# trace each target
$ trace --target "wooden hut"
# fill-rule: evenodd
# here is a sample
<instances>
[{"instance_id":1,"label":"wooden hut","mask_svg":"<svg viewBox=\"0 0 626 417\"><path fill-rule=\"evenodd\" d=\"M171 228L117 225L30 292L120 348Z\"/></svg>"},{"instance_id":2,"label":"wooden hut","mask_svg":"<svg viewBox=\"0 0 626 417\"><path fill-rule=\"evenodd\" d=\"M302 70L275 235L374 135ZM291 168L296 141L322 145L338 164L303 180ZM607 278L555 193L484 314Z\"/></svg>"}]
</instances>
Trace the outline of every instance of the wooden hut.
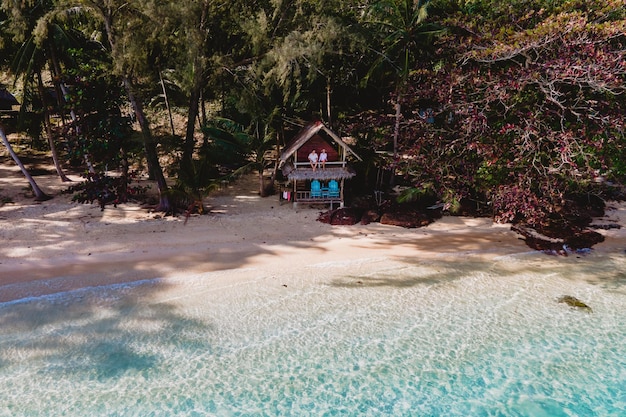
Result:
<instances>
[{"instance_id":1,"label":"wooden hut","mask_svg":"<svg viewBox=\"0 0 626 417\"><path fill-rule=\"evenodd\" d=\"M14 105L18 105L20 104L14 96L4 88L0 88L0 110L8 110L10 111Z\"/></svg>"},{"instance_id":2,"label":"wooden hut","mask_svg":"<svg viewBox=\"0 0 626 417\"><path fill-rule=\"evenodd\" d=\"M12 110L14 106L16 106L20 104L14 96L3 87L0 84L0 129L1 127L6 135L14 132L17 122L18 110Z\"/></svg>"},{"instance_id":3,"label":"wooden hut","mask_svg":"<svg viewBox=\"0 0 626 417\"><path fill-rule=\"evenodd\" d=\"M295 207L299 203L323 203L332 205L337 204L342 208L344 204L344 190L345 180L354 177L355 173L348 165L348 159L352 157L361 160L359 156L337 135L329 129L320 121L315 121L304 127L292 140L281 153L279 163L283 173L289 180L290 186L282 191L281 197L293 202ZM320 166L313 170L307 157L313 149L319 153L324 148L329 158L324 169Z\"/></svg>"}]
</instances>

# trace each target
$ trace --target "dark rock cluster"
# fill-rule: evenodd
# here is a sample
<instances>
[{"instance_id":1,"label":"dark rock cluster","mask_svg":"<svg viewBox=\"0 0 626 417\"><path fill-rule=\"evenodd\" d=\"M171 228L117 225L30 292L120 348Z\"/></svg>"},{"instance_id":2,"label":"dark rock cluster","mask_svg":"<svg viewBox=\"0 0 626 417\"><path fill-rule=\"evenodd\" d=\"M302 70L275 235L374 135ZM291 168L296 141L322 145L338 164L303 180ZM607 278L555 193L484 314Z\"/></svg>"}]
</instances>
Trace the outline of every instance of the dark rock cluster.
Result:
<instances>
[{"instance_id":1,"label":"dark rock cluster","mask_svg":"<svg viewBox=\"0 0 626 417\"><path fill-rule=\"evenodd\" d=\"M512 230L520 234L527 245L533 249L556 255L567 255L573 253L584 254L597 244L604 241L604 236L593 229L607 229L621 226L615 224L603 225L591 225L594 218L602 217L605 212L605 202L596 196L579 196L573 195L567 198L565 204L556 211L554 217L540 227L521 223L513 225ZM433 201L421 201L409 203L394 203L387 201L379 205L374 205L369 202L357 202L353 207L335 209L320 213L319 221L333 225L344 225L367 224L375 222L407 228L417 228L427 226L442 216L444 204L433 204ZM459 215L474 217L486 217L485 208L470 201L466 201L461 204Z\"/></svg>"},{"instance_id":2,"label":"dark rock cluster","mask_svg":"<svg viewBox=\"0 0 626 417\"><path fill-rule=\"evenodd\" d=\"M341 208L322 212L318 218L319 221L333 225L354 225L359 223L364 225L375 222L407 228L416 228L426 226L431 223L437 218L441 217L441 211L429 209L411 204L393 204L376 208L366 207L359 207Z\"/></svg>"},{"instance_id":3,"label":"dark rock cluster","mask_svg":"<svg viewBox=\"0 0 626 417\"><path fill-rule=\"evenodd\" d=\"M519 225L514 225L511 229L523 236L527 246L535 250L542 251L551 254L567 256L570 253L584 253L584 251L591 248L596 244L604 241L604 236L599 233L592 230L584 229L578 231L574 231L567 229L562 229L562 237L550 237L540 234L536 230Z\"/></svg>"},{"instance_id":4,"label":"dark rock cluster","mask_svg":"<svg viewBox=\"0 0 626 417\"><path fill-rule=\"evenodd\" d=\"M619 227L619 225L609 225L611 227L591 226L593 219L602 217L605 213L605 203L601 198L591 195L569 195L563 206L559 207L554 216L545 223L539 226L531 226L524 224L517 224L512 226L512 230L523 236L525 242L530 248L551 254L562 255L566 256L571 253L582 253L590 249L595 245L604 241L604 236L592 229L600 229L614 227Z\"/></svg>"}]
</instances>

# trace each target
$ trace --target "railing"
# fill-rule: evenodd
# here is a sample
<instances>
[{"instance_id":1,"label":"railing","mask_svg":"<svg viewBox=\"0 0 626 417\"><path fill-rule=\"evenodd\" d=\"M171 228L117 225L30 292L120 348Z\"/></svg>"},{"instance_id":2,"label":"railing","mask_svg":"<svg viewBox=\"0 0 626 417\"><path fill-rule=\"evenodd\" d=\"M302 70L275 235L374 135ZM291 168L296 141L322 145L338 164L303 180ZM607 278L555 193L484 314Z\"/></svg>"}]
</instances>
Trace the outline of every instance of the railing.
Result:
<instances>
[{"instance_id":1,"label":"railing","mask_svg":"<svg viewBox=\"0 0 626 417\"><path fill-rule=\"evenodd\" d=\"M330 162L326 162L325 166L328 167L344 167L346 166L346 162L342 161L336 161ZM306 161L308 162L296 162L295 165L296 169L299 167L311 168L310 162ZM318 167L322 164L318 163Z\"/></svg>"},{"instance_id":2,"label":"railing","mask_svg":"<svg viewBox=\"0 0 626 417\"><path fill-rule=\"evenodd\" d=\"M318 202L323 203L336 202L340 202L341 200L340 196L330 197L328 193L328 188L323 188L320 196L311 196L311 190L301 191L296 191L296 201L303 202Z\"/></svg>"}]
</instances>

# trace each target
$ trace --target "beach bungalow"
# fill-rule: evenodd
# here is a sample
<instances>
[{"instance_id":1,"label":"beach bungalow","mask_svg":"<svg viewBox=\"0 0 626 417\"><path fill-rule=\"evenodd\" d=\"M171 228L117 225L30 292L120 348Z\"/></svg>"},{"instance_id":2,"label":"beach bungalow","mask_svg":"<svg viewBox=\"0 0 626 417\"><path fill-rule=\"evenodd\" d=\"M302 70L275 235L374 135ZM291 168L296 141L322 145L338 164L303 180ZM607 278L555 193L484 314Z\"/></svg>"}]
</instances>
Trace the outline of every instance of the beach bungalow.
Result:
<instances>
[{"instance_id":1,"label":"beach bungalow","mask_svg":"<svg viewBox=\"0 0 626 417\"><path fill-rule=\"evenodd\" d=\"M6 134L12 133L15 127L19 110L13 110L13 106L19 106L19 103L15 97L0 84L0 128L1 126Z\"/></svg>"},{"instance_id":2,"label":"beach bungalow","mask_svg":"<svg viewBox=\"0 0 626 417\"><path fill-rule=\"evenodd\" d=\"M348 165L348 160L352 158L362 160L341 138L329 129L320 121L315 121L304 127L291 141L280 154L279 165L284 175L289 181L289 187L281 190L281 198L293 202L295 207L300 203L318 203L331 204L331 209L335 203L340 207L344 207L344 190L345 180L354 177L355 173ZM328 157L324 167L319 164L315 170L311 166L308 156L314 150L319 154L322 150L326 151Z\"/></svg>"},{"instance_id":3,"label":"beach bungalow","mask_svg":"<svg viewBox=\"0 0 626 417\"><path fill-rule=\"evenodd\" d=\"M0 88L0 110L6 110L11 111L13 106L19 105L20 104L14 96L4 88Z\"/></svg>"}]
</instances>

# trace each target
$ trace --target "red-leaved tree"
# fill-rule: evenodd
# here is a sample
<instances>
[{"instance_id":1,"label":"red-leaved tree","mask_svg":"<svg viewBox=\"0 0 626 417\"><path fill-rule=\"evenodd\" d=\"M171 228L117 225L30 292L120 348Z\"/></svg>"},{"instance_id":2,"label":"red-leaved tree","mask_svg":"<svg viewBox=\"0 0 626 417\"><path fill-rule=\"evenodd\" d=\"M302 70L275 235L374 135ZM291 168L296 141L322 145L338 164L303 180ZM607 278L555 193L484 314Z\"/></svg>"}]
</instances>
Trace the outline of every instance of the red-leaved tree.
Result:
<instances>
[{"instance_id":1,"label":"red-leaved tree","mask_svg":"<svg viewBox=\"0 0 626 417\"><path fill-rule=\"evenodd\" d=\"M461 201L472 201L489 209L499 221L525 222L536 227L560 220L570 194L595 191L611 182L621 182L626 176L626 146L624 134L624 115L626 111L626 15L623 0L613 0L579 7L572 2L564 2L552 9L516 10L508 15L507 21L488 24L476 14L460 8L446 11L447 35L439 40L439 60L422 64L412 72L408 93L404 95L399 157L391 162L414 189L435 191L454 211ZM380 120L363 120L353 128L362 133L389 122Z\"/></svg>"}]
</instances>

